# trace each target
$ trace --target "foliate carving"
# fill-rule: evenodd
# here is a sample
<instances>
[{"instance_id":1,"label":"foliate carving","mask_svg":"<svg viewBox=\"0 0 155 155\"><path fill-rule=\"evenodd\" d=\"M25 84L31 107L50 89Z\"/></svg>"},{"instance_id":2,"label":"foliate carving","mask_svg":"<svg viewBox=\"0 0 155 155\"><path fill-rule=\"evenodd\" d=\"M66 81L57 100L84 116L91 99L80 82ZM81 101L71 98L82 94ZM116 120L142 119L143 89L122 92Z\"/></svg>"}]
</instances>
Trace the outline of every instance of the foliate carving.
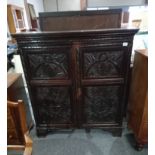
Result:
<instances>
[{"instance_id":1,"label":"foliate carving","mask_svg":"<svg viewBox=\"0 0 155 155\"><path fill-rule=\"evenodd\" d=\"M61 87L38 87L33 91L35 91L35 95L38 111L40 117L40 121L43 123L64 123L70 123L71 121L71 108L70 101L69 88Z\"/></svg>"},{"instance_id":2,"label":"foliate carving","mask_svg":"<svg viewBox=\"0 0 155 155\"><path fill-rule=\"evenodd\" d=\"M120 100L120 86L100 86L96 87L89 87L85 88L85 92L86 92L84 99L85 105L85 109L86 121L89 123L96 123L111 122L115 122L116 117L118 113L117 111Z\"/></svg>"},{"instance_id":3,"label":"foliate carving","mask_svg":"<svg viewBox=\"0 0 155 155\"><path fill-rule=\"evenodd\" d=\"M105 52L101 51L102 52L97 51L99 52L89 52L84 54L84 76L87 77L94 77L111 76L117 76L121 74L122 74L123 60L123 51L104 51Z\"/></svg>"},{"instance_id":4,"label":"foliate carving","mask_svg":"<svg viewBox=\"0 0 155 155\"><path fill-rule=\"evenodd\" d=\"M28 55L29 63L31 70L31 74L32 78L64 78L68 77L68 66L67 55L63 53L53 53L49 54L30 54Z\"/></svg>"}]
</instances>

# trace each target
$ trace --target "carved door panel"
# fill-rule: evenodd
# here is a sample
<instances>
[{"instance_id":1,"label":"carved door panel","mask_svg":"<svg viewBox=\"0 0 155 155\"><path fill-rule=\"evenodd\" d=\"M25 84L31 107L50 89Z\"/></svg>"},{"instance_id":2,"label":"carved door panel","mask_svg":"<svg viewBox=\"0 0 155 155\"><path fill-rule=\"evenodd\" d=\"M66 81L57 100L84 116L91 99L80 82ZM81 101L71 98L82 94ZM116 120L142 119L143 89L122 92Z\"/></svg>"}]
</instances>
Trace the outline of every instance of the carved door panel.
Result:
<instances>
[{"instance_id":1,"label":"carved door panel","mask_svg":"<svg viewBox=\"0 0 155 155\"><path fill-rule=\"evenodd\" d=\"M27 59L26 63L28 68L30 69L29 72L29 78L32 80L45 80L49 79L50 80L61 79L66 79L66 80L70 78L70 48L60 47L62 48L49 49L45 50L42 49L41 51L36 49L30 50L31 51L26 50L25 58Z\"/></svg>"},{"instance_id":2,"label":"carved door panel","mask_svg":"<svg viewBox=\"0 0 155 155\"><path fill-rule=\"evenodd\" d=\"M125 66L123 65L127 64L125 62L126 53L124 51L124 47L120 46L116 46L110 45L105 47L101 45L96 46L96 45L94 46L89 46L81 47L80 50L80 57L81 63L80 61L81 67L81 71L82 69L81 75L82 73L82 79L99 79L112 78L116 78L123 77L124 75Z\"/></svg>"},{"instance_id":3,"label":"carved door panel","mask_svg":"<svg viewBox=\"0 0 155 155\"><path fill-rule=\"evenodd\" d=\"M98 45L93 46L85 46L80 48L79 51L80 57L79 62L81 81L79 82L79 86L81 89L81 99L79 104L81 107L81 122L84 126L105 125L105 124L118 125L121 121L121 111L123 103L124 81L126 65L125 61L126 55L125 50L124 52L124 47L111 45L106 47Z\"/></svg>"},{"instance_id":4,"label":"carved door panel","mask_svg":"<svg viewBox=\"0 0 155 155\"><path fill-rule=\"evenodd\" d=\"M37 104L36 108L39 119L38 122L40 124L47 124L53 126L57 126L59 123L59 125L64 124L72 125L74 122L73 118L74 118L72 97L71 94L72 94L71 87L57 86L36 86L34 87L33 88L33 96Z\"/></svg>"},{"instance_id":5,"label":"carved door panel","mask_svg":"<svg viewBox=\"0 0 155 155\"><path fill-rule=\"evenodd\" d=\"M84 125L89 124L109 124L118 125L119 121L120 113L119 113L122 101L122 86L120 85L103 85L99 86L88 86L83 88L83 123Z\"/></svg>"}]
</instances>

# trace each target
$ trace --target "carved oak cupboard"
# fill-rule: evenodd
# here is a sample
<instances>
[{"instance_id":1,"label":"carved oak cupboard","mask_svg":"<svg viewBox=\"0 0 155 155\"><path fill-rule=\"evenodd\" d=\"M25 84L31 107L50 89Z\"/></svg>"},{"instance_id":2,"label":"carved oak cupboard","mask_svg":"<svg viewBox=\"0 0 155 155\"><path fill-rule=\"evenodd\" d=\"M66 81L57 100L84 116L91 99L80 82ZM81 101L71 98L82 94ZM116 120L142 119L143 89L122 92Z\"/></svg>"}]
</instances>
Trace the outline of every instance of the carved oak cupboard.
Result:
<instances>
[{"instance_id":1,"label":"carved oak cupboard","mask_svg":"<svg viewBox=\"0 0 155 155\"><path fill-rule=\"evenodd\" d=\"M36 123L36 129L39 136L55 129L68 128L85 128L89 130L91 128L101 128L110 131L116 135L121 135L122 128L123 108L127 94L127 89L128 75L130 63L130 58L134 34L139 30L136 29L99 29L101 30L65 31L59 31L27 33L21 33L12 35L16 38L28 86Z\"/></svg>"}]
</instances>

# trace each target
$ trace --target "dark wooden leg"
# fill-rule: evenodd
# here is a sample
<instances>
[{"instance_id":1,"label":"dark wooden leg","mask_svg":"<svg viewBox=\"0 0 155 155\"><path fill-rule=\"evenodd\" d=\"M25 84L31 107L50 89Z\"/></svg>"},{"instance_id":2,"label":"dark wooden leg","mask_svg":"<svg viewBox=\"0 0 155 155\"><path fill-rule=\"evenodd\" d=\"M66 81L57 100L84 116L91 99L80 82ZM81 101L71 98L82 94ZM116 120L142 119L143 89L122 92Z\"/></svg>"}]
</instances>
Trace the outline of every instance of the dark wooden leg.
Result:
<instances>
[{"instance_id":1,"label":"dark wooden leg","mask_svg":"<svg viewBox=\"0 0 155 155\"><path fill-rule=\"evenodd\" d=\"M37 129L37 136L40 137L45 137L47 134L47 130L43 129Z\"/></svg>"},{"instance_id":2,"label":"dark wooden leg","mask_svg":"<svg viewBox=\"0 0 155 155\"><path fill-rule=\"evenodd\" d=\"M137 151L139 151L143 150L144 146L144 144L137 142L136 141L136 146L135 147Z\"/></svg>"}]
</instances>

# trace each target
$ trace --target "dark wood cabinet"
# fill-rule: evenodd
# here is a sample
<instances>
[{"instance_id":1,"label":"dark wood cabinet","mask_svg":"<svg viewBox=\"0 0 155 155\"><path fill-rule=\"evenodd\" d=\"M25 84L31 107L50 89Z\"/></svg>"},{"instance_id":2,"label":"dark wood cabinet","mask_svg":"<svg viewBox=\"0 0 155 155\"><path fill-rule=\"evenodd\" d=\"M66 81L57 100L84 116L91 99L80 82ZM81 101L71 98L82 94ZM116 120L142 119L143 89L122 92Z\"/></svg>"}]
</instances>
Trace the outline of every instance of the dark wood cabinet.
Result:
<instances>
[{"instance_id":1,"label":"dark wood cabinet","mask_svg":"<svg viewBox=\"0 0 155 155\"><path fill-rule=\"evenodd\" d=\"M36 123L37 134L42 135L51 130L65 128L84 128L88 129L93 128L99 128L106 129L113 132L116 135L121 135L124 103L125 103L130 63L130 58L134 34L139 30L136 29L104 29L100 30L67 31L24 33L15 34L12 36L16 38L27 82L30 95Z\"/></svg>"}]
</instances>

